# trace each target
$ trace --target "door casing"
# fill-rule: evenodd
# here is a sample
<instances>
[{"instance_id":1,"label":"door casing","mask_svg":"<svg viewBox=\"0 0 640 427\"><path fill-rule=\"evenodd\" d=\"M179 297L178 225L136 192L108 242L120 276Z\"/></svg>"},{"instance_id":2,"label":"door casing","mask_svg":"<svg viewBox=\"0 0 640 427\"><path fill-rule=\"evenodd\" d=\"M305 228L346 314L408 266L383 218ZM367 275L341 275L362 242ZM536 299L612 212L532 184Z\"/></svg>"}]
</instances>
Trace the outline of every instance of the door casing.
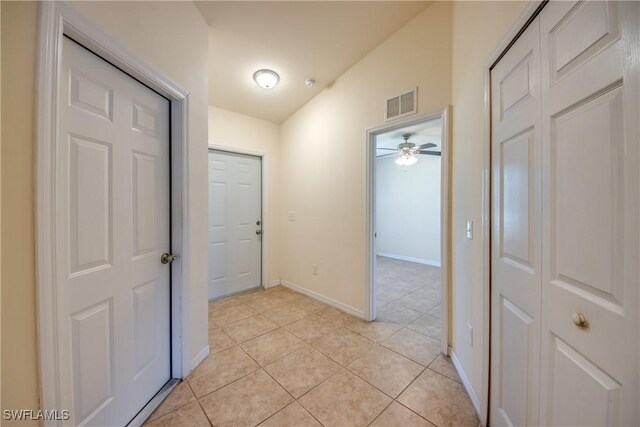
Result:
<instances>
[{"instance_id":1,"label":"door casing","mask_svg":"<svg viewBox=\"0 0 640 427\"><path fill-rule=\"evenodd\" d=\"M367 189L366 194L366 271L367 295L365 316L368 321L374 320L376 311L375 302L375 273L374 269L376 252L374 235L375 231L375 163L376 154L375 145L375 139L378 134L434 119L442 118L441 180L441 194L440 207L441 235L440 239L441 257L442 305L443 305L441 350L443 354L449 354L449 345L451 341L450 320L451 306L450 249L451 233L449 224L450 216L450 166L451 106L447 106L442 109L410 116L399 120L366 130L367 175L366 180Z\"/></svg>"},{"instance_id":2,"label":"door casing","mask_svg":"<svg viewBox=\"0 0 640 427\"><path fill-rule=\"evenodd\" d=\"M182 378L193 369L183 337L189 337L187 317L188 310L183 310L181 301L188 301L189 225L189 184L187 159L189 107L189 94L184 89L142 60L67 4L63 2L42 2L40 6L37 107L37 123L36 208L37 230L36 241L37 261L38 331L41 405L41 409L60 409L56 327L56 288L54 254L55 242L54 213L55 195L54 190L55 162L53 146L57 138L57 112L62 42L65 35L69 37L139 81L170 100L171 212L171 251L178 256L171 269L171 330L166 332L171 333L171 377ZM45 421L44 425L60 425L61 421ZM208 354L198 355L202 360Z\"/></svg>"}]
</instances>

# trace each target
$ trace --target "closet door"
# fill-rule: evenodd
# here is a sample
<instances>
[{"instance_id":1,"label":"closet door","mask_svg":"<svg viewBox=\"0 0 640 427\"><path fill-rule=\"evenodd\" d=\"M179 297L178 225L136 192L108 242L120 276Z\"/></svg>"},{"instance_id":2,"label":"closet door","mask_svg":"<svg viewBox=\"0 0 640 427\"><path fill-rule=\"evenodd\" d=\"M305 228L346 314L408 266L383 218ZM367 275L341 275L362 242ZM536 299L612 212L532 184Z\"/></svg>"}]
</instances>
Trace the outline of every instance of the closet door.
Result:
<instances>
[{"instance_id":1,"label":"closet door","mask_svg":"<svg viewBox=\"0 0 640 427\"><path fill-rule=\"evenodd\" d=\"M639 220L639 149L638 68L639 4L635 2L550 2L540 13L542 87L543 167L543 262L540 425L638 425L638 358Z\"/></svg>"},{"instance_id":2,"label":"closet door","mask_svg":"<svg viewBox=\"0 0 640 427\"><path fill-rule=\"evenodd\" d=\"M541 270L541 164L539 23L536 18L491 72L492 156L492 216L491 363L490 425L494 426L513 425L537 425L539 384Z\"/></svg>"}]
</instances>

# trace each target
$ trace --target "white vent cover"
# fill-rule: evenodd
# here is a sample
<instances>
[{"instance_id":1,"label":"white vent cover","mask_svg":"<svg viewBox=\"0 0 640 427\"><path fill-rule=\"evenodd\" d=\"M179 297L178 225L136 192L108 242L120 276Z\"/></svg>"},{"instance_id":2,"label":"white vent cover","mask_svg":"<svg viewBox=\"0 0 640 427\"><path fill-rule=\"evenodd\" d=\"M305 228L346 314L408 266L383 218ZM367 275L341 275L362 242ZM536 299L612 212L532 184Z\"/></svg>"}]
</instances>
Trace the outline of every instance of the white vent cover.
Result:
<instances>
[{"instance_id":1,"label":"white vent cover","mask_svg":"<svg viewBox=\"0 0 640 427\"><path fill-rule=\"evenodd\" d=\"M385 121L391 120L417 113L417 87L412 89L395 96L387 99L385 105Z\"/></svg>"}]
</instances>

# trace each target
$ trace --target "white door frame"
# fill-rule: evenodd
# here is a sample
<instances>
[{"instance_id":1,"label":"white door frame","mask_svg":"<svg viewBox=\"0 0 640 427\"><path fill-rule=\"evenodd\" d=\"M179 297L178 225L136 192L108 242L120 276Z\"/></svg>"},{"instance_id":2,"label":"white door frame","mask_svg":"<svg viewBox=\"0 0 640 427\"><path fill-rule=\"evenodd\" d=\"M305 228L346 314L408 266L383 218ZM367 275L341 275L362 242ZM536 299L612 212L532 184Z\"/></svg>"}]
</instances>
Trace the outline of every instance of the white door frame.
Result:
<instances>
[{"instance_id":1,"label":"white door frame","mask_svg":"<svg viewBox=\"0 0 640 427\"><path fill-rule=\"evenodd\" d=\"M375 273L374 269L376 252L374 235L375 231L375 163L376 155L375 144L375 137L380 134L430 120L442 118L441 169L441 270L443 312L442 317L442 328L441 349L444 354L449 354L450 333L449 329L451 308L450 275L450 251L451 231L449 226L450 216L450 167L451 105L441 109L404 118L372 128L366 130L367 169L366 186L366 230L367 260L366 264L367 290L367 303L366 318L370 321L374 320L376 315L375 298Z\"/></svg>"},{"instance_id":2,"label":"white door frame","mask_svg":"<svg viewBox=\"0 0 640 427\"><path fill-rule=\"evenodd\" d=\"M56 201L55 190L55 163L54 146L58 131L58 95L63 39L66 35L120 69L170 100L171 130L170 152L171 156L171 251L178 256L171 266L171 332L171 373L172 378L181 378L191 370L190 359L182 337L189 336L185 317L189 310L182 310L181 300L188 301L189 281L188 277L189 207L188 148L189 93L154 68L143 61L132 52L103 31L65 2L41 2L40 7L37 106L37 134L36 201L37 235L36 239L37 261L38 327L41 409L60 409L60 383L58 372L56 281L54 255L55 242L54 211ZM59 425L59 422L50 421L44 425Z\"/></svg>"},{"instance_id":3,"label":"white door frame","mask_svg":"<svg viewBox=\"0 0 640 427\"><path fill-rule=\"evenodd\" d=\"M482 387L480 400L479 417L483 427L488 424L489 408L490 352L491 282L491 230L490 226L491 220L491 102L491 70L497 63L534 18L538 15L539 10L548 2L544 0L529 0L519 16L506 33L486 60L483 68L484 94L483 117L484 128L483 137L482 197L482 214L481 223L482 229L483 265L483 336ZM467 391L471 393L469 389L470 385L465 384Z\"/></svg>"},{"instance_id":4,"label":"white door frame","mask_svg":"<svg viewBox=\"0 0 640 427\"><path fill-rule=\"evenodd\" d=\"M268 178L267 169L268 156L265 152L224 145L210 144L208 146L209 151L214 150L234 154L246 155L260 158L261 162L261 227L262 231L261 238L261 285L264 289L270 287L268 271L268 244L270 235L269 231L268 210L268 202L267 179Z\"/></svg>"}]
</instances>

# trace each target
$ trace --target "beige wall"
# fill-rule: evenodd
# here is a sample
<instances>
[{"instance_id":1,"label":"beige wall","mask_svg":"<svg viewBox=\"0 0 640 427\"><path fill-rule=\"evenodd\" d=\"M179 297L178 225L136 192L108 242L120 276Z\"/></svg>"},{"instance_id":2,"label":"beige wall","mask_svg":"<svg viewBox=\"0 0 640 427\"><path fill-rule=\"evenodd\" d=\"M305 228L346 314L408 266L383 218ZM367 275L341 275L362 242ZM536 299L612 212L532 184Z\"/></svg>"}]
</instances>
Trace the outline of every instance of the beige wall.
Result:
<instances>
[{"instance_id":1,"label":"beige wall","mask_svg":"<svg viewBox=\"0 0 640 427\"><path fill-rule=\"evenodd\" d=\"M271 122L211 106L209 106L209 146L226 147L232 149L247 150L252 153L265 155L263 162L266 195L263 208L264 232L268 242L266 263L268 272L267 285L280 279L280 202L280 126Z\"/></svg>"},{"instance_id":2,"label":"beige wall","mask_svg":"<svg viewBox=\"0 0 640 427\"><path fill-rule=\"evenodd\" d=\"M2 173L2 332L2 408L38 408L39 390L36 327L36 310L34 206L35 193L34 170L35 82L38 12L37 3L2 1ZM187 322L191 330L190 336L186 337L188 357L192 358L207 346L207 202L207 75L208 29L192 2L124 2L92 3L75 3L78 10L153 66L160 70L190 92L190 125L189 169L191 202L190 211L191 262L188 267L190 281Z\"/></svg>"},{"instance_id":3,"label":"beige wall","mask_svg":"<svg viewBox=\"0 0 640 427\"><path fill-rule=\"evenodd\" d=\"M347 305L360 312L365 312L366 292L365 268L366 262L366 159L365 130L383 123L385 98L419 85L418 107L420 112L440 109L451 102L451 3L440 2L432 4L401 29L371 52L281 125L282 157L282 234L281 273L282 279ZM296 221L287 221L288 211L296 211ZM312 264L318 264L318 276L312 274Z\"/></svg>"},{"instance_id":4,"label":"beige wall","mask_svg":"<svg viewBox=\"0 0 640 427\"><path fill-rule=\"evenodd\" d=\"M453 108L453 176L452 209L453 297L455 306L453 344L456 353L478 396L482 396L482 365L488 362L482 357L485 350L483 346L483 254L481 221L482 217L482 180L484 127L483 114L483 74L485 61L525 6L527 2L456 2L453 6L453 71L452 86ZM474 220L474 240L466 240L466 220ZM473 327L473 347L469 343L467 333L467 322Z\"/></svg>"},{"instance_id":5,"label":"beige wall","mask_svg":"<svg viewBox=\"0 0 640 427\"><path fill-rule=\"evenodd\" d=\"M2 328L0 335L2 343L1 366L2 396L2 409L9 408L37 409L39 392L36 333L36 318L34 224L34 131L34 92L36 56L37 5L29 2L11 3L2 1L1 5L2 11L2 118L2 144L1 149L2 171L2 237L2 279Z\"/></svg>"}]
</instances>

